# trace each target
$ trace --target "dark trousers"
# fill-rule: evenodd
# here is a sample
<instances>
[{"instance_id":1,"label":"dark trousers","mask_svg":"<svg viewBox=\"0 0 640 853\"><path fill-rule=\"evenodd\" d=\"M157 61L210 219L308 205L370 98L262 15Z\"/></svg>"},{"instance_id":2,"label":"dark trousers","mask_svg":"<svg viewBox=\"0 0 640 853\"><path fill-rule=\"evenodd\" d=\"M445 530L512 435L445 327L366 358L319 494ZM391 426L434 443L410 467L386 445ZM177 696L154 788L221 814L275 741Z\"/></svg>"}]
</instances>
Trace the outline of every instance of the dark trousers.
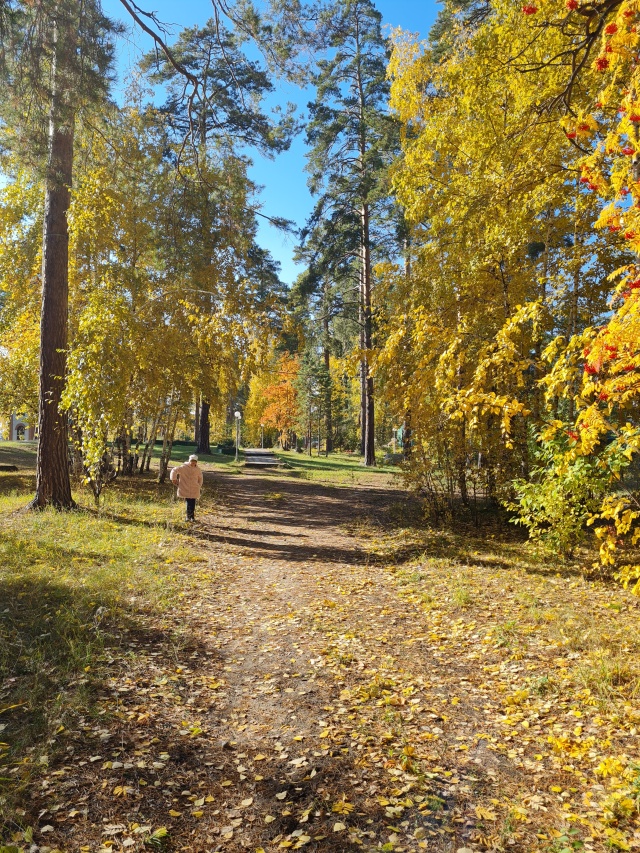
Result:
<instances>
[{"instance_id":1,"label":"dark trousers","mask_svg":"<svg viewBox=\"0 0 640 853\"><path fill-rule=\"evenodd\" d=\"M186 498L186 515L187 519L194 519L195 508L196 504L196 499L192 498Z\"/></svg>"}]
</instances>

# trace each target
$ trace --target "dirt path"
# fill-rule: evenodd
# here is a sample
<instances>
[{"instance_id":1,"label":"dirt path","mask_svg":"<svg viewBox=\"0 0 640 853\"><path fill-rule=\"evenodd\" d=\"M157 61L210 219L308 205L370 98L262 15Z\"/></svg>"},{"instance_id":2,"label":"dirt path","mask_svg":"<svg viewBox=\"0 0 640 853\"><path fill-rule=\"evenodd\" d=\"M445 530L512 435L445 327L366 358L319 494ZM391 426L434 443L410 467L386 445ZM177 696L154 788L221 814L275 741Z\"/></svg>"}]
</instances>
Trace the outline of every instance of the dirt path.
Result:
<instances>
[{"instance_id":1,"label":"dirt path","mask_svg":"<svg viewBox=\"0 0 640 853\"><path fill-rule=\"evenodd\" d=\"M442 614L428 594L412 594L389 560L374 560L376 531L400 503L404 495L389 488L334 488L275 474L208 474L206 482L215 497L191 531L194 554L177 568L184 588L170 612L150 628L126 630L97 714L64 734L69 761L52 767L31 805L38 810L36 841L40 850L142 850L150 844L183 851L275 851L279 849L420 851L436 853L489 849L561 850L547 833L549 826L560 826L568 801L554 791L570 790L574 765L548 751L543 712L523 713L530 690L507 695L508 686L539 670L547 679L557 655L547 642L520 649L498 638L490 647L475 615ZM514 581L486 574L487 612L490 618ZM587 837L583 850L606 849ZM562 707L574 724L570 695Z\"/></svg>"}]
</instances>

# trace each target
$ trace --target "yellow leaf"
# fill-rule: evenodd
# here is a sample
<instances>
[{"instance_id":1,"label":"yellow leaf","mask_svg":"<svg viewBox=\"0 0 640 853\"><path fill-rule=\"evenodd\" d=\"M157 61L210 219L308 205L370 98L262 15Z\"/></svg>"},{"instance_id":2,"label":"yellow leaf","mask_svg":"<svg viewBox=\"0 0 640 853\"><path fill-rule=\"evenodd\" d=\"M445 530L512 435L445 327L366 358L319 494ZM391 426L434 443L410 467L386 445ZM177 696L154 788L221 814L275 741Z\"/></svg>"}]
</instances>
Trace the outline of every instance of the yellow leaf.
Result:
<instances>
[{"instance_id":1,"label":"yellow leaf","mask_svg":"<svg viewBox=\"0 0 640 853\"><path fill-rule=\"evenodd\" d=\"M496 814L492 810L479 806L475 806L475 812L477 817L482 820L493 821L497 820Z\"/></svg>"}]
</instances>

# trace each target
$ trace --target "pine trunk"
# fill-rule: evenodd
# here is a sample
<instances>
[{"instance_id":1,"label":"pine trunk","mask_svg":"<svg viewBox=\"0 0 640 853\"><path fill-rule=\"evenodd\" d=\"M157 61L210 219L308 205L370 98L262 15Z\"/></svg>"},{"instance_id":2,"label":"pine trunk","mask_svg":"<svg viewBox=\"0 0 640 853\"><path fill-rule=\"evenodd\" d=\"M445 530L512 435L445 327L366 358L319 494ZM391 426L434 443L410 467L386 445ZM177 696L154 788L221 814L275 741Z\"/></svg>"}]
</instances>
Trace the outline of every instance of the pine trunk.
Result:
<instances>
[{"instance_id":1,"label":"pine trunk","mask_svg":"<svg viewBox=\"0 0 640 853\"><path fill-rule=\"evenodd\" d=\"M197 449L197 453L209 455L211 453L210 444L210 422L209 418L210 410L210 404L203 399L201 404L200 415L200 422Z\"/></svg>"},{"instance_id":2,"label":"pine trunk","mask_svg":"<svg viewBox=\"0 0 640 853\"><path fill-rule=\"evenodd\" d=\"M364 353L363 362L365 394L364 463L368 467L375 466L374 390L373 379L370 374L368 360L369 354L372 350L372 322L371 299L371 283L372 277L370 251L369 205L364 203L361 212L362 234L362 279L363 333L363 345Z\"/></svg>"},{"instance_id":3,"label":"pine trunk","mask_svg":"<svg viewBox=\"0 0 640 853\"><path fill-rule=\"evenodd\" d=\"M324 337L323 356L326 375L325 416L326 442L326 457L333 451L333 443L332 434L333 430L332 417L332 395L330 365L330 356L329 343L330 339L329 316L329 306L327 296L325 292L324 318L323 323Z\"/></svg>"},{"instance_id":4,"label":"pine trunk","mask_svg":"<svg viewBox=\"0 0 640 853\"><path fill-rule=\"evenodd\" d=\"M71 26L59 27L56 23L54 32L53 86L49 127L49 147L45 194L42 258L42 297L40 335L38 442L36 468L36 493L29 507L39 509L51 505L59 509L69 509L75 506L71 493L66 415L59 409L65 381L68 338L68 260L69 238L67 216L69 208L72 177L74 132L72 112L68 106L72 96L68 69L75 44Z\"/></svg>"}]
</instances>

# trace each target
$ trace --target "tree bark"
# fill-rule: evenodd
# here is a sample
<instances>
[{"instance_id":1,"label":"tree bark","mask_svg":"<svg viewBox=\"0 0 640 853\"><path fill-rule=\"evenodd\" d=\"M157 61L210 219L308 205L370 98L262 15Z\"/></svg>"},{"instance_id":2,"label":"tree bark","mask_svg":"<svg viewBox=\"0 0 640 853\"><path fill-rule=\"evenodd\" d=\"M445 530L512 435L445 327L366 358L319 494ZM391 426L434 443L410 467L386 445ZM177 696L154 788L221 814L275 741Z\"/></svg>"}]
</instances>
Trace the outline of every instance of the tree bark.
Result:
<instances>
[{"instance_id":1,"label":"tree bark","mask_svg":"<svg viewBox=\"0 0 640 853\"><path fill-rule=\"evenodd\" d=\"M54 26L53 82L49 127L49 146L45 192L42 259L42 298L40 332L38 443L36 466L36 494L29 506L36 510L51 505L59 509L69 509L75 506L71 493L66 414L59 409L66 376L66 365L68 338L68 267L69 237L67 215L69 209L72 178L74 134L74 115L69 105L72 97L69 67L76 40L70 22L61 27L57 21Z\"/></svg>"},{"instance_id":2,"label":"tree bark","mask_svg":"<svg viewBox=\"0 0 640 853\"><path fill-rule=\"evenodd\" d=\"M329 333L328 300L325 300L324 333L324 342L323 353L327 384L325 402L325 418L326 440L326 457L333 451L333 443L332 434L333 430L332 417L332 395L330 365Z\"/></svg>"},{"instance_id":3,"label":"tree bark","mask_svg":"<svg viewBox=\"0 0 640 853\"><path fill-rule=\"evenodd\" d=\"M368 195L367 182L366 157L368 146L366 135L366 100L360 54L360 31L359 20L356 15L355 26L355 41L358 53L356 76L358 93L358 105L360 125L359 154L359 166L361 174L361 206L360 210L361 224L360 244L361 254L361 295L360 300L362 316L362 343L363 355L361 363L362 374L361 378L363 397L362 404L363 426L362 430L363 436L362 447L365 466L372 467L375 463L374 393L373 379L369 374L368 356L372 348L372 330L371 297L372 279L370 233L370 212L367 200Z\"/></svg>"},{"instance_id":4,"label":"tree bark","mask_svg":"<svg viewBox=\"0 0 640 853\"><path fill-rule=\"evenodd\" d=\"M209 418L210 408L210 404L203 399L201 403L200 416L200 422L197 449L198 453L209 455L211 453L210 442L210 422Z\"/></svg>"},{"instance_id":5,"label":"tree bark","mask_svg":"<svg viewBox=\"0 0 640 853\"><path fill-rule=\"evenodd\" d=\"M403 444L402 449L404 461L407 462L411 459L412 452L412 439L411 416L411 412L408 408L405 413L403 435Z\"/></svg>"},{"instance_id":6,"label":"tree bark","mask_svg":"<svg viewBox=\"0 0 640 853\"><path fill-rule=\"evenodd\" d=\"M371 281L372 277L370 253L370 239L369 206L365 202L362 206L361 214L362 230L362 280L363 330L363 346L365 353L362 363L364 374L365 398L364 460L365 466L375 466L374 385L369 371L368 356L372 349Z\"/></svg>"}]
</instances>

